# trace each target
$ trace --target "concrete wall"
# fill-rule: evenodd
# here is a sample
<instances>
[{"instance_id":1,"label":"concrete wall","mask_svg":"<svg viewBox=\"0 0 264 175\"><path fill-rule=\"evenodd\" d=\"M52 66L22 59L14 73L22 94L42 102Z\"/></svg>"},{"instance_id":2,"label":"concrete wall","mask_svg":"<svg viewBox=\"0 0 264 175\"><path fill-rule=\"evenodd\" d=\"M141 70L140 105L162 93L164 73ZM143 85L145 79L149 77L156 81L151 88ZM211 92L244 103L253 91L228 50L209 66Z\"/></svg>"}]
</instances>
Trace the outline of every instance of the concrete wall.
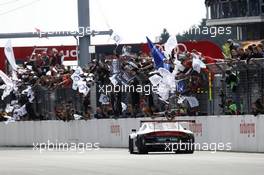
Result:
<instances>
[{"instance_id":1,"label":"concrete wall","mask_svg":"<svg viewBox=\"0 0 264 175\"><path fill-rule=\"evenodd\" d=\"M33 146L33 143L47 143L48 141L55 143L93 143L98 142L101 147L127 147L128 143L128 135L131 131L131 129L138 129L142 119L109 119L97 120L97 119L86 121L73 121L69 122L57 121L22 121L8 124L0 123L0 146ZM202 116L204 117L180 117L176 119L196 120L194 124L186 123L183 125L194 132L196 138L196 142L202 145L206 144L214 143L218 144L221 143L225 144L230 143L233 151L264 152L264 116L260 116L256 117L252 116L212 116L208 117Z\"/></svg>"}]
</instances>

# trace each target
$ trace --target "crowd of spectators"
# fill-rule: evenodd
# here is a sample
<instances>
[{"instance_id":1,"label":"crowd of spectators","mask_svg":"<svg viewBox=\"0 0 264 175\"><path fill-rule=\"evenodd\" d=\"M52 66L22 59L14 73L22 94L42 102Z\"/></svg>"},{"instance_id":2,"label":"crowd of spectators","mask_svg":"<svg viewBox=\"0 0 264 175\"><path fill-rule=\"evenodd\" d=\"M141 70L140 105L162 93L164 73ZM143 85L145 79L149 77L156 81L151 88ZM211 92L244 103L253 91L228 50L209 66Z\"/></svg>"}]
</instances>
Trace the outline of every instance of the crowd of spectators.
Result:
<instances>
[{"instance_id":1,"label":"crowd of spectators","mask_svg":"<svg viewBox=\"0 0 264 175\"><path fill-rule=\"evenodd\" d=\"M235 42L231 38L226 42L231 56L226 58L229 68L225 71L226 76L225 83L226 87L230 90L230 97L226 96L226 94L220 93L221 98L225 100L219 106L225 109L225 114L234 115L243 114L242 107L243 109L243 103L240 98L241 94L239 94L239 89L244 88L241 84L249 84L250 82L248 73L239 71L232 71L232 68L236 67L236 62L244 62L244 67L252 64L251 60L255 59L255 60L264 58L264 48L263 43L253 44L249 44L245 46L241 46L240 44ZM251 112L256 115L259 114L264 114L264 109L263 105L264 101L263 97L261 97L261 92L257 93L259 94L254 94L259 96L256 101L251 104ZM252 78L260 77L260 82L262 77L263 71L259 72L255 72ZM243 76L247 77L246 82L242 82L239 77L243 78ZM259 82L254 82L256 83L262 84ZM250 91L246 93L251 93ZM246 89L250 90L249 88ZM260 69L261 71L261 66Z\"/></svg>"},{"instance_id":2,"label":"crowd of spectators","mask_svg":"<svg viewBox=\"0 0 264 175\"><path fill-rule=\"evenodd\" d=\"M46 119L51 119L52 117L46 115L50 115L50 111L46 111L42 114L35 110L35 105L44 106L48 104L36 104L35 96L43 96L46 94L36 94L41 89L47 92L56 92L57 89L72 89L74 81L74 76L78 76L80 80L74 90L77 91L76 95L80 95L85 99L90 86L94 83L94 75L91 68L92 64L82 69L80 68L72 69L70 66L66 67L62 64L64 58L63 51L59 52L55 49L52 49L52 51L48 53L44 51L40 53L33 53L23 65L18 66L17 70L12 70L8 76L1 71L1 78L2 100L0 120L6 121ZM74 119L74 114L78 115L78 112L74 108L72 102L66 101L61 101L53 107L56 119L67 120ZM80 69L82 72L77 74ZM86 113L83 118L87 117Z\"/></svg>"},{"instance_id":3,"label":"crowd of spectators","mask_svg":"<svg viewBox=\"0 0 264 175\"><path fill-rule=\"evenodd\" d=\"M93 59L88 65L83 68L77 67L73 68L63 66L64 57L63 52L55 49L48 53L44 51L40 53L33 53L17 70L9 74L9 80L12 84L8 85L3 82L1 88L3 91L2 99L5 105L1 108L0 120L9 122L19 120L35 120L52 119L38 112L35 107L36 102L34 94L38 88L43 89L47 91L54 92L58 89L71 89L66 93L76 95L80 97L78 102L60 95L62 100L55 103L52 109L55 119L66 121L72 120L96 118L143 117L163 116L170 117L189 115L207 115L200 111L197 95L199 92L208 90L208 70L205 65L224 61L218 60L204 55L195 50L189 51L181 51L176 54L174 49L168 58L164 58L163 67L159 72L152 57L147 53L133 53L130 46L124 46L120 54L117 53L104 55L97 59ZM232 60L244 60L248 62L253 58L264 58L263 44L251 45L248 48L244 49L232 40L228 40L229 47ZM167 94L150 91L149 93L134 91L116 91L116 85L133 86L135 90L138 86L144 87L147 86L151 87L158 83L154 81L162 81L166 84L164 75L172 76L174 81L166 80L168 84L176 84L173 91L166 91ZM226 83L234 94L237 92L239 78L231 71L226 71ZM236 98L225 99L221 107L226 108L226 114L239 114L239 108L236 104ZM92 111L90 100L90 89L94 84L97 88L97 108ZM254 114L263 113L263 103L262 99L258 99L252 107ZM112 91L106 92L100 91L101 87L109 87L110 84ZM75 103L81 104L81 108L77 108ZM9 85L12 89L8 90ZM162 49L161 45L158 49Z\"/></svg>"},{"instance_id":4,"label":"crowd of spectators","mask_svg":"<svg viewBox=\"0 0 264 175\"><path fill-rule=\"evenodd\" d=\"M179 82L175 92L171 94L169 98L165 100L161 97L162 94L153 93L147 94L136 92L125 92L127 93L119 92L112 92L108 94L99 94L98 97L105 97L106 102L98 100L100 102L96 111L96 118L106 118L110 116L121 117L130 117L161 116L167 116L191 115L200 115L199 104L191 105L194 101L198 103L196 97L197 91L202 89L208 84L207 75L207 71L206 67L201 70L196 70L193 65L193 57L198 56L202 63L211 63L217 61L209 57L205 57L200 53L195 50L191 52L182 52L176 56L179 63L175 64L175 56L172 52L173 57L164 60L164 69L165 69L172 74L176 66L178 70L174 75L174 79ZM113 77L118 85L131 85L135 87L138 85L146 86L153 85L150 79L155 73L156 68L152 57L145 53L136 54L123 52L123 55L110 55L98 61L97 66L98 71L96 74L98 77L97 84L101 86L107 85L113 83ZM170 84L174 84L173 80Z\"/></svg>"},{"instance_id":5,"label":"crowd of spectators","mask_svg":"<svg viewBox=\"0 0 264 175\"><path fill-rule=\"evenodd\" d=\"M82 96L82 100L77 102L72 100L62 101L55 105L53 110L57 119L67 121L75 119L103 118L116 117L140 117L158 115L169 115L168 111L172 111L170 103L170 99L165 100L160 98L160 95L152 92L146 95L144 92L130 91L132 92L113 91L109 93L97 93L98 108L94 111L91 111L89 89L96 82L97 87L111 85L114 89L115 85L129 85L135 87L140 86L152 85L148 78L156 73L151 74L155 69L155 65L152 58L146 53L142 53L136 54L131 52L130 46L125 46L123 50L122 54L114 54L106 55L96 60L92 60L86 67L73 69L62 65L63 59L63 52L58 52L55 48L49 53L43 51L41 54L33 53L28 59L16 72L16 76L10 74L10 78L17 88L8 93L4 91L2 98L8 97L6 101L6 106L2 108L1 120L24 120L48 118L34 110L34 93L38 87L50 91L55 91L63 88L77 90L77 95ZM191 105L192 98L184 98L192 95L202 86L205 79L200 71L193 70L192 59L196 54L205 61L212 61L212 58L207 57L203 58L201 54L194 50L190 52L181 53L179 59L180 70L177 73L177 78L182 85L176 93L177 98L182 96L181 102L177 103L176 107L173 109L175 114L180 115L198 115L198 105ZM164 67L170 74L174 69L174 59L176 58L172 57L164 61ZM84 80L88 92L84 92L74 85L81 86L76 82L75 78ZM78 111L73 103L82 103L82 112ZM29 102L29 92L22 93L25 89L29 89L33 99ZM13 117L16 109L21 112ZM6 110L7 107L12 107L12 110ZM22 96L25 96L24 101L21 101Z\"/></svg>"},{"instance_id":6,"label":"crowd of spectators","mask_svg":"<svg viewBox=\"0 0 264 175\"><path fill-rule=\"evenodd\" d=\"M264 58L264 47L261 43L257 45L255 44L250 45L246 48L244 48L237 43L236 44L233 40L229 39L228 42L230 48L231 58L238 60L246 60L247 62L251 60L249 59L256 58Z\"/></svg>"}]
</instances>

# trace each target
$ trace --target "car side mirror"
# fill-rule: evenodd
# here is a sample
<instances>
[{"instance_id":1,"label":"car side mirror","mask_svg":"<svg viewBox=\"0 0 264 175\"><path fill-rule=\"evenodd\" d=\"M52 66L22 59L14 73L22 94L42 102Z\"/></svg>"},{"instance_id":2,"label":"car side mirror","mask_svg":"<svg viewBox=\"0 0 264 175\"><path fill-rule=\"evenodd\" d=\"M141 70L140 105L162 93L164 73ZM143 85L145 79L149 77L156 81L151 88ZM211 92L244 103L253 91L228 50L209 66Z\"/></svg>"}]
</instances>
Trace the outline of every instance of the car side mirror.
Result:
<instances>
[{"instance_id":1,"label":"car side mirror","mask_svg":"<svg viewBox=\"0 0 264 175\"><path fill-rule=\"evenodd\" d=\"M132 129L132 132L136 132L136 129Z\"/></svg>"}]
</instances>

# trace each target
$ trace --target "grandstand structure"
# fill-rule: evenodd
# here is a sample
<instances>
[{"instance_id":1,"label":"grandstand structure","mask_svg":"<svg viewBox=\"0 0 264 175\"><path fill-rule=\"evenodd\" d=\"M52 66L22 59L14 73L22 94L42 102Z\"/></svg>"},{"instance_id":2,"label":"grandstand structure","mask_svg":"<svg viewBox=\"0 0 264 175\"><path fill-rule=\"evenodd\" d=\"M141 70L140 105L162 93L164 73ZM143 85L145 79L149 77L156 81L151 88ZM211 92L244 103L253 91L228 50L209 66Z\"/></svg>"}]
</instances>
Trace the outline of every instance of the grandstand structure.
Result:
<instances>
[{"instance_id":1,"label":"grandstand structure","mask_svg":"<svg viewBox=\"0 0 264 175\"><path fill-rule=\"evenodd\" d=\"M209 26L224 26L233 27L237 37L236 40L255 40L264 38L264 0L205 0L206 10L207 8L207 12L206 19L207 17L206 24Z\"/></svg>"}]
</instances>

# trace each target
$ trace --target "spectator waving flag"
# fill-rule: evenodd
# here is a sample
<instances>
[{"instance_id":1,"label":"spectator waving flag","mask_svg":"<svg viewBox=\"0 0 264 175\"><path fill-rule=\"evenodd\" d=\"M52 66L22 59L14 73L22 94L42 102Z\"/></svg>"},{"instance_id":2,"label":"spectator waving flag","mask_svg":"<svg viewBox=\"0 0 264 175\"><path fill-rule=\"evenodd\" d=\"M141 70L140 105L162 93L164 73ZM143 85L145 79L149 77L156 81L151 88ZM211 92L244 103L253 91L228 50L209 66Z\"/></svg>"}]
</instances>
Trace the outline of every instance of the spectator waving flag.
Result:
<instances>
[{"instance_id":1,"label":"spectator waving flag","mask_svg":"<svg viewBox=\"0 0 264 175\"><path fill-rule=\"evenodd\" d=\"M163 68L164 66L163 60L165 57L163 53L158 49L156 47L148 37L145 38L147 38L148 46L151 51L152 57L154 58L155 66L156 69Z\"/></svg>"},{"instance_id":2,"label":"spectator waving flag","mask_svg":"<svg viewBox=\"0 0 264 175\"><path fill-rule=\"evenodd\" d=\"M122 39L118 34L114 33L113 33L110 38L111 39L114 41L117 46L119 45L122 40Z\"/></svg>"},{"instance_id":3,"label":"spectator waving flag","mask_svg":"<svg viewBox=\"0 0 264 175\"><path fill-rule=\"evenodd\" d=\"M12 69L16 71L17 70L17 66L14 55L13 49L11 44L11 40L8 40L5 46L4 50L6 57L12 68Z\"/></svg>"},{"instance_id":4,"label":"spectator waving flag","mask_svg":"<svg viewBox=\"0 0 264 175\"><path fill-rule=\"evenodd\" d=\"M0 89L3 89L4 90L1 98L3 101L5 98L6 97L13 91L15 86L14 85L12 81L5 73L0 70L0 78L3 80L4 84L0 86Z\"/></svg>"}]
</instances>

